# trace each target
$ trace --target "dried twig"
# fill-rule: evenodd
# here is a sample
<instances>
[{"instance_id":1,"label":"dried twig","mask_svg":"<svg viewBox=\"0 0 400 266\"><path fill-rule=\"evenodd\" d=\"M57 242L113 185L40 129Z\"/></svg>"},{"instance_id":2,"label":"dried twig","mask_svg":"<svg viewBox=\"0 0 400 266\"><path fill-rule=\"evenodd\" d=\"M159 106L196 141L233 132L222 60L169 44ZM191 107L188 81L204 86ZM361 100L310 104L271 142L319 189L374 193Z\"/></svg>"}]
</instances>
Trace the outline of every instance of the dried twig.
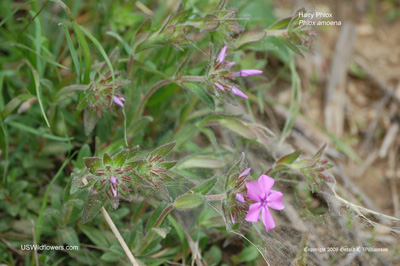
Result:
<instances>
[{"instance_id":1,"label":"dried twig","mask_svg":"<svg viewBox=\"0 0 400 266\"><path fill-rule=\"evenodd\" d=\"M325 100L325 111L324 109L325 124L326 128L340 138L343 134L345 101L346 95L345 91L346 85L347 69L356 38L357 33L355 25L351 24L344 24L339 39L336 45L335 53L333 57L332 70L326 89Z\"/></svg>"}]
</instances>

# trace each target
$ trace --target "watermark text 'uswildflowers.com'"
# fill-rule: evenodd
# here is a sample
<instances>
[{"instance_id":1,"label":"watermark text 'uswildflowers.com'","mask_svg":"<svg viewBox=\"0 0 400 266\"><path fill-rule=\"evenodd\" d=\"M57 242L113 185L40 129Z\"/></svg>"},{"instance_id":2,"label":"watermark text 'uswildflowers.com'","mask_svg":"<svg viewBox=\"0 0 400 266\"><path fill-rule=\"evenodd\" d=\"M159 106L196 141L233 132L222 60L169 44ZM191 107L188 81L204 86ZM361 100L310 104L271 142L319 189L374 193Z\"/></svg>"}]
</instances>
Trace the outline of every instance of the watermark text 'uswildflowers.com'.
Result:
<instances>
[{"instance_id":1,"label":"watermark text 'uswildflowers.com'","mask_svg":"<svg viewBox=\"0 0 400 266\"><path fill-rule=\"evenodd\" d=\"M40 245L26 244L20 246L21 250L29 250L27 251L34 250L38 251L53 250L57 250L61 251L68 250L78 250L79 248L79 246L73 246L55 245L48 245L44 244Z\"/></svg>"}]
</instances>

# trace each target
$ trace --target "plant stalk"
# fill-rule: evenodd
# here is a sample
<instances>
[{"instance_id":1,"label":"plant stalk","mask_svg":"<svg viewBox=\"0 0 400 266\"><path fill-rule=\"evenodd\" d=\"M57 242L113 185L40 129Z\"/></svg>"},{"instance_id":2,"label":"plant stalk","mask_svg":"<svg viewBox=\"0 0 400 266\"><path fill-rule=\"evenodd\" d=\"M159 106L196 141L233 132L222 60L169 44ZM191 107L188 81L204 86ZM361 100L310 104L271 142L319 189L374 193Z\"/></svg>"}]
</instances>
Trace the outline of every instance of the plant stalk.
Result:
<instances>
[{"instance_id":1,"label":"plant stalk","mask_svg":"<svg viewBox=\"0 0 400 266\"><path fill-rule=\"evenodd\" d=\"M115 237L116 237L124 251L132 265L135 266L140 266L127 245L119 231L112 220L108 213L103 206L101 209L101 212L112 231ZM86 178L83 178L82 181L86 186L87 182Z\"/></svg>"},{"instance_id":2,"label":"plant stalk","mask_svg":"<svg viewBox=\"0 0 400 266\"><path fill-rule=\"evenodd\" d=\"M122 247L124 251L128 257L129 260L133 266L139 266L139 264L136 260L126 243L123 238L119 231L113 222L107 211L106 211L104 207L101 208L101 213L102 213L106 221L110 227L112 231Z\"/></svg>"},{"instance_id":3,"label":"plant stalk","mask_svg":"<svg viewBox=\"0 0 400 266\"><path fill-rule=\"evenodd\" d=\"M226 197L226 193L222 193L222 194L209 195L205 195L206 202L207 201L216 201L224 199Z\"/></svg>"}]
</instances>

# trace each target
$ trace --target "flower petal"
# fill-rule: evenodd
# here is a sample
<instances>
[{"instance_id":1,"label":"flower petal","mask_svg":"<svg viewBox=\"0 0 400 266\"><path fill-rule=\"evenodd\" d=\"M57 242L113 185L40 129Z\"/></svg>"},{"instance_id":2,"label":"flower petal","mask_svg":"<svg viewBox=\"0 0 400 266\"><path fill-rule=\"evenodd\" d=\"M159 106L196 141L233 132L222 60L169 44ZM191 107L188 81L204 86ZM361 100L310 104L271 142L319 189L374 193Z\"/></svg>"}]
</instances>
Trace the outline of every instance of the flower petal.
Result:
<instances>
[{"instance_id":1,"label":"flower petal","mask_svg":"<svg viewBox=\"0 0 400 266\"><path fill-rule=\"evenodd\" d=\"M222 63L224 61L227 49L227 46L224 46L219 55L218 54L217 62Z\"/></svg>"},{"instance_id":2,"label":"flower petal","mask_svg":"<svg viewBox=\"0 0 400 266\"><path fill-rule=\"evenodd\" d=\"M114 197L116 198L117 196L117 188L114 188L114 185L111 185L111 189Z\"/></svg>"},{"instance_id":3,"label":"flower petal","mask_svg":"<svg viewBox=\"0 0 400 266\"><path fill-rule=\"evenodd\" d=\"M116 184L116 177L115 176L111 176L110 180L112 184Z\"/></svg>"},{"instance_id":4,"label":"flower petal","mask_svg":"<svg viewBox=\"0 0 400 266\"><path fill-rule=\"evenodd\" d=\"M237 201L242 202L240 203L245 203L245 201L243 195L241 193L237 193L235 197Z\"/></svg>"},{"instance_id":5,"label":"flower petal","mask_svg":"<svg viewBox=\"0 0 400 266\"><path fill-rule=\"evenodd\" d=\"M258 181L252 181L254 182L250 182L246 183L247 191L247 196L251 199L257 202L261 202L263 199L263 191L262 191Z\"/></svg>"},{"instance_id":6,"label":"flower petal","mask_svg":"<svg viewBox=\"0 0 400 266\"><path fill-rule=\"evenodd\" d=\"M263 73L263 71L254 69L245 69L238 72L236 72L235 71L234 76L236 76L246 77L254 75L259 75Z\"/></svg>"},{"instance_id":7,"label":"flower petal","mask_svg":"<svg viewBox=\"0 0 400 266\"><path fill-rule=\"evenodd\" d=\"M281 192L275 191L272 192L272 189L271 191L272 193L268 196L267 201L267 206L273 209L277 210L281 210L285 208L283 204L282 203L282 199L283 195Z\"/></svg>"},{"instance_id":8,"label":"flower petal","mask_svg":"<svg viewBox=\"0 0 400 266\"><path fill-rule=\"evenodd\" d=\"M265 226L267 232L268 231L272 229L275 228L275 223L272 215L268 207L264 206L263 205L262 212L262 220Z\"/></svg>"},{"instance_id":9,"label":"flower petal","mask_svg":"<svg viewBox=\"0 0 400 266\"><path fill-rule=\"evenodd\" d=\"M251 205L250 205L248 213L245 218L246 221L251 222L258 222L261 209L262 209L262 207L261 203L256 203Z\"/></svg>"},{"instance_id":10,"label":"flower petal","mask_svg":"<svg viewBox=\"0 0 400 266\"><path fill-rule=\"evenodd\" d=\"M248 99L248 96L246 95L240 90L236 87L232 86L231 91L233 94L239 97L243 98Z\"/></svg>"},{"instance_id":11,"label":"flower petal","mask_svg":"<svg viewBox=\"0 0 400 266\"><path fill-rule=\"evenodd\" d=\"M235 62L230 62L226 64L226 68L230 69L230 68L236 64Z\"/></svg>"},{"instance_id":12,"label":"flower petal","mask_svg":"<svg viewBox=\"0 0 400 266\"><path fill-rule=\"evenodd\" d=\"M274 179L266 175L261 175L257 181L259 185L262 192L262 194L260 195L262 198L262 200L265 200L274 184Z\"/></svg>"},{"instance_id":13,"label":"flower petal","mask_svg":"<svg viewBox=\"0 0 400 266\"><path fill-rule=\"evenodd\" d=\"M249 174L249 173L251 169L252 168L248 168L242 172L239 176L239 178Z\"/></svg>"},{"instance_id":14,"label":"flower petal","mask_svg":"<svg viewBox=\"0 0 400 266\"><path fill-rule=\"evenodd\" d=\"M221 91L225 91L224 87L218 83L214 83L215 86L218 87Z\"/></svg>"},{"instance_id":15,"label":"flower petal","mask_svg":"<svg viewBox=\"0 0 400 266\"><path fill-rule=\"evenodd\" d=\"M113 96L113 99L114 103L115 103L120 106L123 107L124 107L124 105L123 103L117 96Z\"/></svg>"}]
</instances>

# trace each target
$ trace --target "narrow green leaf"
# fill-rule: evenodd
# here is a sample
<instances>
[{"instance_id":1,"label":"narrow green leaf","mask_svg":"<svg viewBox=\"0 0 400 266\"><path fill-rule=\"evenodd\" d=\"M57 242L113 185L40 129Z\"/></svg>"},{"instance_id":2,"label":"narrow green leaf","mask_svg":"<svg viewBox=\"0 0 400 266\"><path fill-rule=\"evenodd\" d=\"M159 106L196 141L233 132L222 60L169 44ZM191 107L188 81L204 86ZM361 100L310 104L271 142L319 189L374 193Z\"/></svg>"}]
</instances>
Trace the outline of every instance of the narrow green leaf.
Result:
<instances>
[{"instance_id":1,"label":"narrow green leaf","mask_svg":"<svg viewBox=\"0 0 400 266\"><path fill-rule=\"evenodd\" d=\"M103 163L104 165L108 165L113 166L113 161L109 155L110 154L104 153L103 158Z\"/></svg>"},{"instance_id":2,"label":"narrow green leaf","mask_svg":"<svg viewBox=\"0 0 400 266\"><path fill-rule=\"evenodd\" d=\"M212 177L201 184L195 187L192 191L199 194L205 195L210 192L215 185L217 181L218 180L216 176L214 177Z\"/></svg>"},{"instance_id":3,"label":"narrow green leaf","mask_svg":"<svg viewBox=\"0 0 400 266\"><path fill-rule=\"evenodd\" d=\"M180 162L180 163L177 167L178 169L197 168L219 168L224 167L226 163L222 159L213 157L199 156L195 156L197 157L192 157Z\"/></svg>"},{"instance_id":4,"label":"narrow green leaf","mask_svg":"<svg viewBox=\"0 0 400 266\"><path fill-rule=\"evenodd\" d=\"M78 76L78 80L81 81L81 73L80 66L78 58L77 53L74 46L69 33L68 29L66 25L62 23L57 24L60 26L63 26L64 31L68 46L70 51L71 57L73 62Z\"/></svg>"},{"instance_id":5,"label":"narrow green leaf","mask_svg":"<svg viewBox=\"0 0 400 266\"><path fill-rule=\"evenodd\" d=\"M41 91L40 86L40 78L38 73L34 68L29 61L25 60L25 63L28 65L32 72L34 80L34 82L36 90L37 97L40 107L43 116L45 120L48 127L50 127L50 125L44 110L42 99Z\"/></svg>"},{"instance_id":6,"label":"narrow green leaf","mask_svg":"<svg viewBox=\"0 0 400 266\"><path fill-rule=\"evenodd\" d=\"M302 152L302 150L298 150L294 152L284 156L280 158L276 161L276 164L290 164L294 162L300 156Z\"/></svg>"},{"instance_id":7,"label":"narrow green leaf","mask_svg":"<svg viewBox=\"0 0 400 266\"><path fill-rule=\"evenodd\" d=\"M295 170L299 169L312 167L315 163L313 160L308 159L304 159L304 160L299 161L291 165L290 168Z\"/></svg>"},{"instance_id":8,"label":"narrow green leaf","mask_svg":"<svg viewBox=\"0 0 400 266\"><path fill-rule=\"evenodd\" d=\"M10 42L12 43L8 43L8 45L18 47L26 50L30 52L35 54L37 57L38 58L42 59L48 63L49 63L57 67L59 67L65 69L69 69L65 66L60 64L52 59L45 57L38 53L38 52L27 46L19 43L14 43Z\"/></svg>"},{"instance_id":9,"label":"narrow green leaf","mask_svg":"<svg viewBox=\"0 0 400 266\"><path fill-rule=\"evenodd\" d=\"M93 219L98 213L105 203L106 199L105 196L103 196L97 193L90 191L88 195L84 204L84 206L82 214L82 223L86 223Z\"/></svg>"},{"instance_id":10,"label":"narrow green leaf","mask_svg":"<svg viewBox=\"0 0 400 266\"><path fill-rule=\"evenodd\" d=\"M124 164L127 158L129 151L125 149L123 149L123 150L113 157L113 162L115 167L117 168L121 168Z\"/></svg>"},{"instance_id":11,"label":"narrow green leaf","mask_svg":"<svg viewBox=\"0 0 400 266\"><path fill-rule=\"evenodd\" d=\"M198 207L204 203L205 201L205 199L203 195L199 194L190 194L188 195L184 195L176 199L174 203L174 207L177 209L182 210L187 210L192 209Z\"/></svg>"},{"instance_id":12,"label":"narrow green leaf","mask_svg":"<svg viewBox=\"0 0 400 266\"><path fill-rule=\"evenodd\" d=\"M65 138L56 136L46 133L25 125L24 124L13 121L7 121L7 124L11 126L19 129L33 134L38 136L46 138L52 140L56 141L69 142L67 141L74 139L72 138Z\"/></svg>"},{"instance_id":13,"label":"narrow green leaf","mask_svg":"<svg viewBox=\"0 0 400 266\"><path fill-rule=\"evenodd\" d=\"M266 32L246 32L236 41L235 42L235 47L239 48L240 47L246 44L260 41L264 39L266 35Z\"/></svg>"},{"instance_id":14,"label":"narrow green leaf","mask_svg":"<svg viewBox=\"0 0 400 266\"><path fill-rule=\"evenodd\" d=\"M237 119L225 119L219 121L220 125L221 125L227 128L237 134L247 139L252 140L257 140L257 135L247 127L244 123Z\"/></svg>"},{"instance_id":15,"label":"narrow green leaf","mask_svg":"<svg viewBox=\"0 0 400 266\"><path fill-rule=\"evenodd\" d=\"M94 157L85 157L87 158L83 158L83 161L90 173L95 174L95 173L97 170L102 168L102 160L100 158Z\"/></svg>"},{"instance_id":16,"label":"narrow green leaf","mask_svg":"<svg viewBox=\"0 0 400 266\"><path fill-rule=\"evenodd\" d=\"M267 31L270 30L277 30L286 29L289 25L291 21L292 17L288 17L281 19L277 21L269 27L268 27Z\"/></svg>"},{"instance_id":17,"label":"narrow green leaf","mask_svg":"<svg viewBox=\"0 0 400 266\"><path fill-rule=\"evenodd\" d=\"M97 48L103 57L110 70L112 76L113 92L114 94L115 86L115 73L113 65L110 60L103 48L102 46L94 36L88 31L83 27L79 25L80 29L93 43ZM112 103L112 98L110 100Z\"/></svg>"},{"instance_id":18,"label":"narrow green leaf","mask_svg":"<svg viewBox=\"0 0 400 266\"><path fill-rule=\"evenodd\" d=\"M172 150L176 143L175 141L174 141L161 146L157 148L153 151L148 154L148 156L149 158L154 157L159 155L164 156L168 155L168 153Z\"/></svg>"},{"instance_id":19,"label":"narrow green leaf","mask_svg":"<svg viewBox=\"0 0 400 266\"><path fill-rule=\"evenodd\" d=\"M72 227L69 227L65 228L61 228L57 230L57 234L61 241L66 244L70 246L78 246L78 248L80 248L80 244L78 236L74 229Z\"/></svg>"},{"instance_id":20,"label":"narrow green leaf","mask_svg":"<svg viewBox=\"0 0 400 266\"><path fill-rule=\"evenodd\" d=\"M78 226L81 231L97 246L100 247L109 247L109 244L106 237L105 236L99 229L97 229L90 225L86 225L80 224Z\"/></svg>"}]
</instances>

